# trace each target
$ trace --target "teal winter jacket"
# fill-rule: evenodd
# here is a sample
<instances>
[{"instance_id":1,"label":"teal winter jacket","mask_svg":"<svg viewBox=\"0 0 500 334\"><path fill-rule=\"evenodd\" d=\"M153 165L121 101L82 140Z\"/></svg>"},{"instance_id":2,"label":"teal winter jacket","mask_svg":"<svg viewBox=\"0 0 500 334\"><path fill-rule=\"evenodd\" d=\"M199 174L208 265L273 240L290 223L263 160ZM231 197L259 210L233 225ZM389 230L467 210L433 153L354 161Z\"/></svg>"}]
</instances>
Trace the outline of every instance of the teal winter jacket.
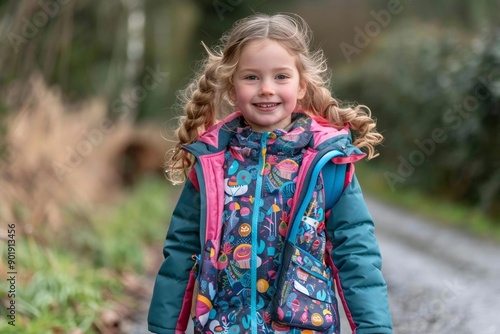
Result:
<instances>
[{"instance_id":1,"label":"teal winter jacket","mask_svg":"<svg viewBox=\"0 0 500 334\"><path fill-rule=\"evenodd\" d=\"M311 119L312 138L307 147L301 166L301 176L297 182L298 202L302 199L309 185L315 183L310 181L310 173L323 155L333 150L338 150L344 154L331 159L335 164L347 164L343 194L327 215L328 246L333 262L331 264L340 301L342 302L353 333L361 334L376 333L393 333L386 284L381 272L381 256L374 232L374 225L362 195L361 189L355 176L353 163L363 158L364 154L359 149L352 145L348 129L337 130L330 127L326 121L319 119ZM173 213L163 250L165 259L160 268L156 279L148 317L149 331L163 334L184 333L194 310L193 300L196 272L192 270L208 239L214 241L216 255L220 246L221 220L224 201L223 178L224 157L235 129L242 123L241 113L234 113L199 136L199 140L185 148L195 156L196 162L184 187Z\"/></svg>"}]
</instances>

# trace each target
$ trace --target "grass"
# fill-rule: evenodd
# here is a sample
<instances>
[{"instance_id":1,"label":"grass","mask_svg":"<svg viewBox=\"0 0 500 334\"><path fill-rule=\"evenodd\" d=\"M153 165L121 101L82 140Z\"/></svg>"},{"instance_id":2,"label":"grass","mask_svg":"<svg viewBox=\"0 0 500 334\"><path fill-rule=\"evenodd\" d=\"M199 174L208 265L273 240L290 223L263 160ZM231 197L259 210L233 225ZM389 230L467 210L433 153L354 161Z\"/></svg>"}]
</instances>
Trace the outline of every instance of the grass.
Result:
<instances>
[{"instance_id":1,"label":"grass","mask_svg":"<svg viewBox=\"0 0 500 334\"><path fill-rule=\"evenodd\" d=\"M368 167L362 163L356 168L356 172L365 193L387 202L403 208L444 225L462 229L479 237L491 240L500 243L500 225L495 219L480 212L477 208L466 206L462 204L424 194L414 189L400 187L395 191L391 191L383 175L384 171L374 168Z\"/></svg>"},{"instance_id":2,"label":"grass","mask_svg":"<svg viewBox=\"0 0 500 334\"><path fill-rule=\"evenodd\" d=\"M17 268L16 287L16 327L9 325L3 320L7 317L5 306L1 309L0 333L98 333L105 332L105 324L102 318L103 311L125 303L130 303L126 307L133 308L138 306L137 301L127 297L127 291L123 283L123 275L147 275L147 247L155 247L160 254L172 206L170 200L173 195L172 189L164 179L154 178L143 182L132 192L126 194L116 205L98 208L90 214L89 209L68 209L65 213L66 225L56 230L16 239L16 264ZM8 289L6 284L1 284L0 298L5 305L10 301L7 297ZM0 251L2 258L6 258L4 246Z\"/></svg>"}]
</instances>

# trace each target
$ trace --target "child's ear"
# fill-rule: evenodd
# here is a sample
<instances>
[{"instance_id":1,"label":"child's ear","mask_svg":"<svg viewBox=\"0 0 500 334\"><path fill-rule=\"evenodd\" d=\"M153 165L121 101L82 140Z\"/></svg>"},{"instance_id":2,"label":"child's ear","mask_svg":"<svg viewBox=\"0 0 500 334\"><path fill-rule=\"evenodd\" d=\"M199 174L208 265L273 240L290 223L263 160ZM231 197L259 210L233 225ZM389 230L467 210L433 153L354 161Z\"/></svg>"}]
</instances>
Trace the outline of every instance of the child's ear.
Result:
<instances>
[{"instance_id":1,"label":"child's ear","mask_svg":"<svg viewBox=\"0 0 500 334\"><path fill-rule=\"evenodd\" d=\"M237 99L236 97L236 93L234 87L233 87L229 90L228 94L229 100L234 104L236 104Z\"/></svg>"},{"instance_id":2,"label":"child's ear","mask_svg":"<svg viewBox=\"0 0 500 334\"><path fill-rule=\"evenodd\" d=\"M301 100L305 96L307 89L307 85L302 79L299 83L298 98L298 100Z\"/></svg>"}]
</instances>

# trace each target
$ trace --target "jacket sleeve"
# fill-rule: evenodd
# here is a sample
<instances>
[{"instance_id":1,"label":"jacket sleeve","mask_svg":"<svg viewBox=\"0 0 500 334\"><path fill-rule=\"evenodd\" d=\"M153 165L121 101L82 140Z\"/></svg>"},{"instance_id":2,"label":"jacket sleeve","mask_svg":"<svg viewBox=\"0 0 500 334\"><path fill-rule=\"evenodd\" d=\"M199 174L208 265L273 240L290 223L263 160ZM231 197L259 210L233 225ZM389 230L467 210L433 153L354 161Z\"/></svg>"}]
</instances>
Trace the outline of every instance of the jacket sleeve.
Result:
<instances>
[{"instance_id":1,"label":"jacket sleeve","mask_svg":"<svg viewBox=\"0 0 500 334\"><path fill-rule=\"evenodd\" d=\"M374 234L374 224L363 197L361 189L355 176L353 176L352 181L346 188L340 198L331 211L327 226L331 242L333 246L332 253L332 259L335 266L338 292L351 325L353 332L357 334L392 333L392 322L389 307L387 287L381 271L381 256L378 244Z\"/></svg>"},{"instance_id":2,"label":"jacket sleeve","mask_svg":"<svg viewBox=\"0 0 500 334\"><path fill-rule=\"evenodd\" d=\"M174 210L164 245L163 253L165 258L159 270L155 283L148 316L148 328L150 332L163 334L178 333L184 333L189 319L189 313L191 305L192 291L187 287L194 282L194 277L191 272L194 262L192 255L200 253L200 194L189 180L187 180L178 202Z\"/></svg>"}]
</instances>

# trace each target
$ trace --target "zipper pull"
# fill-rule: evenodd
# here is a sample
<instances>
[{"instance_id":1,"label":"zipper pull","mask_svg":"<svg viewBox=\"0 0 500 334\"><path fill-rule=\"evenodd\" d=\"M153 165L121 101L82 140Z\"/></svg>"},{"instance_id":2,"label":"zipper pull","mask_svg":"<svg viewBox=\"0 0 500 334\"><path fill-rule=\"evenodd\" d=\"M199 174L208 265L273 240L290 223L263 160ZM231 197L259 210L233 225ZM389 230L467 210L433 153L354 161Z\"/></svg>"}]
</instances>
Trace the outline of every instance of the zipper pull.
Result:
<instances>
[{"instance_id":1,"label":"zipper pull","mask_svg":"<svg viewBox=\"0 0 500 334\"><path fill-rule=\"evenodd\" d=\"M262 134L261 141L261 150L262 164L262 168L260 174L264 176L264 172L266 163L267 143L267 139L270 133L266 132Z\"/></svg>"},{"instance_id":2,"label":"zipper pull","mask_svg":"<svg viewBox=\"0 0 500 334\"><path fill-rule=\"evenodd\" d=\"M198 270L198 265L201 261L201 254L193 254L191 257L191 258L194 262L192 269L195 274L197 274Z\"/></svg>"}]
</instances>

